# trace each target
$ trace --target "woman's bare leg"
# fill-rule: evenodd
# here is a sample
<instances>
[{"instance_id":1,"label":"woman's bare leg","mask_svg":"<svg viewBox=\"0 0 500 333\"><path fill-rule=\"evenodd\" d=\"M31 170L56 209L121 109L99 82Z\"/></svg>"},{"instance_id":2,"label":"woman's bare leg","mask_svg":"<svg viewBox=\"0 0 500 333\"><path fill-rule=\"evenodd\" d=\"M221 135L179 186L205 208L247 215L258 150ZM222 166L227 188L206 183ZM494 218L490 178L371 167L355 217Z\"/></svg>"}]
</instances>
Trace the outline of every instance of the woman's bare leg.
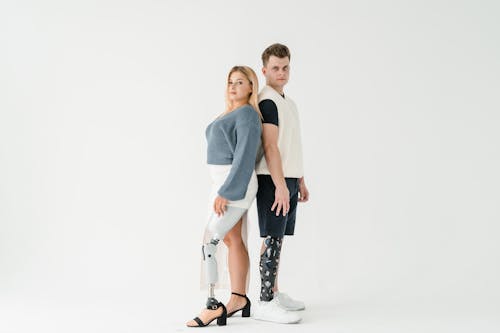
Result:
<instances>
[{"instance_id":1,"label":"woman's bare leg","mask_svg":"<svg viewBox=\"0 0 500 333\"><path fill-rule=\"evenodd\" d=\"M242 220L241 218L236 225L225 235L224 242L228 248L228 261L231 286L231 291L234 292L245 295L246 293L246 282L249 266L249 259L248 252L241 236ZM242 308L246 303L246 299L236 295L232 295L226 306L228 313Z\"/></svg>"}]
</instances>

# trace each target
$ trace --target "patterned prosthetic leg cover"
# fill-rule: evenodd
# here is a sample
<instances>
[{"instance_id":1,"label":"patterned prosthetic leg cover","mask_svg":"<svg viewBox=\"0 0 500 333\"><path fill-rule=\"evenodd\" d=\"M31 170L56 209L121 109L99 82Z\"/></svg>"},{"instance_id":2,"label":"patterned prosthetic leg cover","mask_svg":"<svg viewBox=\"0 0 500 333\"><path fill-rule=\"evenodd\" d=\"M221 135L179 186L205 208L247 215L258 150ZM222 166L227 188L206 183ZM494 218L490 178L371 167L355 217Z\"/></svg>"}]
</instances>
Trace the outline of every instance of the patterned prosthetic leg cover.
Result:
<instances>
[{"instance_id":1,"label":"patterned prosthetic leg cover","mask_svg":"<svg viewBox=\"0 0 500 333\"><path fill-rule=\"evenodd\" d=\"M282 238L268 236L264 241L265 249L261 256L260 263L261 287L260 301L270 301L273 299L274 295L272 290L275 284L276 277L280 254L282 242Z\"/></svg>"}]
</instances>

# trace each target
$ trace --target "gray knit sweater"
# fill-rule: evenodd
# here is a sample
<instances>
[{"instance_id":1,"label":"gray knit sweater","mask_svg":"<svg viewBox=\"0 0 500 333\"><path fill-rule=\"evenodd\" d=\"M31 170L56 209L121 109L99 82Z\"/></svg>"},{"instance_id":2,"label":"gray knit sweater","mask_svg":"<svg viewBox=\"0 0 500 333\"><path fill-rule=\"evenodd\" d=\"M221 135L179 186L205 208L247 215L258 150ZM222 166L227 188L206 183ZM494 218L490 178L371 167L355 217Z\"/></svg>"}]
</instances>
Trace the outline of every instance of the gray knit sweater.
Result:
<instances>
[{"instance_id":1,"label":"gray knit sweater","mask_svg":"<svg viewBox=\"0 0 500 333\"><path fill-rule=\"evenodd\" d=\"M208 125L206 132L206 136L208 145L207 154L207 163L215 165L232 165L230 172L224 183L218 191L219 195L229 200L234 201L244 199L250 179L255 166L258 148L261 143L261 123L258 115L251 105L247 104L238 108L227 114L218 118Z\"/></svg>"}]
</instances>

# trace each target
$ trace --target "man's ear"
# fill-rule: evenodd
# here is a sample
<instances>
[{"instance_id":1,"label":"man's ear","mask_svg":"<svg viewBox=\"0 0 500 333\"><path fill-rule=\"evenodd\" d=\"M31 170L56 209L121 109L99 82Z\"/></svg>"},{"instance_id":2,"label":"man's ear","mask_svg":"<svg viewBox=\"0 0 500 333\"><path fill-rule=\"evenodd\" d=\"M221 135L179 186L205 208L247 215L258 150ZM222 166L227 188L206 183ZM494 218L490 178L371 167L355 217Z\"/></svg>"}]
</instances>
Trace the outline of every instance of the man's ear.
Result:
<instances>
[{"instance_id":1,"label":"man's ear","mask_svg":"<svg viewBox=\"0 0 500 333\"><path fill-rule=\"evenodd\" d=\"M262 67L262 72L265 76L266 72L266 68L264 67Z\"/></svg>"}]
</instances>

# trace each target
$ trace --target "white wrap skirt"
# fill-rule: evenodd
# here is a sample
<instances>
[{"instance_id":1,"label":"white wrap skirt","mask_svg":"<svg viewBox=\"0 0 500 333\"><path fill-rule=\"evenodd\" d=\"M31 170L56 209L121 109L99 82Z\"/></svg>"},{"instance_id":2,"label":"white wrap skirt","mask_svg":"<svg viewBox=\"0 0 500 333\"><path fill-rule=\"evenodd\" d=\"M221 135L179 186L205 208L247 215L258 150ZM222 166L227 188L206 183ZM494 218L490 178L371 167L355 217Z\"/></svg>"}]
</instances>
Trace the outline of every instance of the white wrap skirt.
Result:
<instances>
[{"instance_id":1,"label":"white wrap skirt","mask_svg":"<svg viewBox=\"0 0 500 333\"><path fill-rule=\"evenodd\" d=\"M230 173L231 165L208 165L210 175L212 182L211 191L209 197L209 208L207 222L207 226L211 223L217 222L213 220L218 218L214 211L213 206L218 191L224 183ZM255 171L253 171L247 189L245 197L243 199L235 201L228 201L227 206L240 208L244 210L241 220L242 220L241 235L245 246L247 246L247 211L250 207L255 199L258 187L257 177ZM218 289L226 289L230 287L229 273L227 259L228 250L222 239L221 239L217 246L216 258L217 262L219 282L214 287ZM208 286L206 279L205 266L202 261L201 266L201 272L200 287L205 290ZM203 245L211 240L212 236L208 229L209 228L205 228L203 240ZM248 289L249 277L248 272L246 282ZM235 221L235 226L238 221Z\"/></svg>"}]
</instances>

